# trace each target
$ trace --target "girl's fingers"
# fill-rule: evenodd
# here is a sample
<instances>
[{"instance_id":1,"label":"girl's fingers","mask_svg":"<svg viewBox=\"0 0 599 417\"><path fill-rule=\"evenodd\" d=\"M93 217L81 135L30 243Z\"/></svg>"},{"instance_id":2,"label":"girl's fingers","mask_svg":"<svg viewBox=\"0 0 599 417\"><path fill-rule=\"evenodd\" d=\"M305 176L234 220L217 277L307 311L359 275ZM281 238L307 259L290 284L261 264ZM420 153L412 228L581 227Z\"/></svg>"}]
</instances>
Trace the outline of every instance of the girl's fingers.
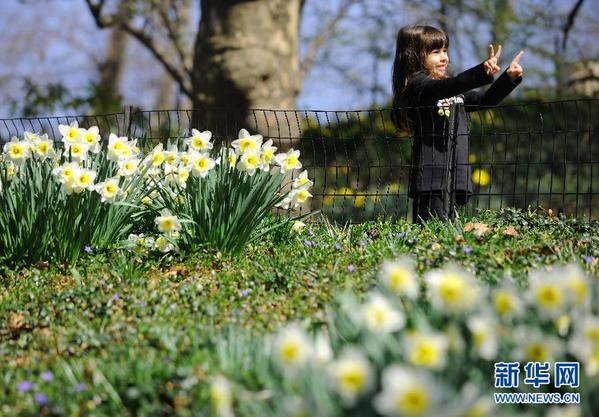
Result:
<instances>
[{"instance_id":1,"label":"girl's fingers","mask_svg":"<svg viewBox=\"0 0 599 417\"><path fill-rule=\"evenodd\" d=\"M492 44L490 44L488 48L488 59L489 59L493 58L494 54L494 49Z\"/></svg>"},{"instance_id":2,"label":"girl's fingers","mask_svg":"<svg viewBox=\"0 0 599 417\"><path fill-rule=\"evenodd\" d=\"M524 52L522 49L515 57L512 62L514 64L519 64L519 62L522 57L524 53Z\"/></svg>"},{"instance_id":3,"label":"girl's fingers","mask_svg":"<svg viewBox=\"0 0 599 417\"><path fill-rule=\"evenodd\" d=\"M502 45L499 45L497 51L497 52L494 57L498 60L501 54L502 49Z\"/></svg>"}]
</instances>

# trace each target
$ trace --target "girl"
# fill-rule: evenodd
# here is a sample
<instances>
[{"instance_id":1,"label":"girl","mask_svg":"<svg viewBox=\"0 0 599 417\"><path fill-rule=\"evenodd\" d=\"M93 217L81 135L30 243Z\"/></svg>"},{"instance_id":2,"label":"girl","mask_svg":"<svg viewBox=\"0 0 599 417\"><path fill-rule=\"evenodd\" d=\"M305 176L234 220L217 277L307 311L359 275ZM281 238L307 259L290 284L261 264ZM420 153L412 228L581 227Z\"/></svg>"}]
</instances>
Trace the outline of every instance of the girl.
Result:
<instances>
[{"instance_id":1,"label":"girl","mask_svg":"<svg viewBox=\"0 0 599 417\"><path fill-rule=\"evenodd\" d=\"M442 31L430 26L410 26L398 30L396 54L393 66L393 93L394 121L398 129L410 131L414 134L408 196L413 198L413 221L419 223L433 216L443 219L453 216L453 204L448 197L454 195L456 207L464 206L472 192L471 175L468 160L468 138L469 130L466 112L476 110L481 106L496 105L522 81L523 70L519 63L524 51L518 53L506 71L493 82L493 75L499 72L498 60L501 53L501 45L495 53L493 45L489 46L488 58L482 63L453 77L447 75L449 60L447 53L449 42L447 35ZM481 93L471 90L492 83L487 92Z\"/></svg>"}]
</instances>

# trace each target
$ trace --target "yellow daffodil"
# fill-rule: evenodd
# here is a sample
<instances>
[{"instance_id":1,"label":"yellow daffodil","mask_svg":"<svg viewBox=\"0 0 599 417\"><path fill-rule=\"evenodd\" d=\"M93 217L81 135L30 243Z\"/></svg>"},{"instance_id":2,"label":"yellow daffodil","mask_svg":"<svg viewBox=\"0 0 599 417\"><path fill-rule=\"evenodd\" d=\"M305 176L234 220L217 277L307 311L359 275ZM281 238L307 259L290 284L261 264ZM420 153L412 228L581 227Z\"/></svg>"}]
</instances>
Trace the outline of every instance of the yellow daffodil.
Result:
<instances>
[{"instance_id":1,"label":"yellow daffodil","mask_svg":"<svg viewBox=\"0 0 599 417\"><path fill-rule=\"evenodd\" d=\"M292 372L298 369L308 361L312 351L312 347L305 332L297 324L290 324L280 330L275 339L273 352L275 362L281 367L283 371Z\"/></svg>"},{"instance_id":2,"label":"yellow daffodil","mask_svg":"<svg viewBox=\"0 0 599 417\"><path fill-rule=\"evenodd\" d=\"M171 214L171 212L167 209L163 209L160 216L156 217L155 222L159 231L163 233L170 233L181 230L181 225L177 217Z\"/></svg>"},{"instance_id":3,"label":"yellow daffodil","mask_svg":"<svg viewBox=\"0 0 599 417\"><path fill-rule=\"evenodd\" d=\"M412 259L407 258L401 258L394 261L384 261L379 274L379 279L383 285L396 294L400 296L404 296L409 299L417 299L419 288L419 284Z\"/></svg>"},{"instance_id":4,"label":"yellow daffodil","mask_svg":"<svg viewBox=\"0 0 599 417\"><path fill-rule=\"evenodd\" d=\"M231 145L235 150L236 154L242 154L248 152L253 152L258 153L262 144L263 138L260 134L250 135L246 129L241 129L239 132L238 139L232 142Z\"/></svg>"},{"instance_id":5,"label":"yellow daffodil","mask_svg":"<svg viewBox=\"0 0 599 417\"><path fill-rule=\"evenodd\" d=\"M297 169L301 169L302 165L299 160L300 152L299 150L295 150L294 151L292 147L288 152L275 155L275 161L280 167L280 172L283 173Z\"/></svg>"},{"instance_id":6,"label":"yellow daffodil","mask_svg":"<svg viewBox=\"0 0 599 417\"><path fill-rule=\"evenodd\" d=\"M184 142L188 145L189 149L198 152L208 151L213 148L213 144L210 141L212 137L212 133L209 131L205 131L201 132L196 129L192 129L191 137L187 138Z\"/></svg>"},{"instance_id":7,"label":"yellow daffodil","mask_svg":"<svg viewBox=\"0 0 599 417\"><path fill-rule=\"evenodd\" d=\"M355 347L350 346L345 347L338 359L333 362L329 367L329 372L335 388L346 405L351 405L364 393L371 388L373 381L373 370L364 353Z\"/></svg>"},{"instance_id":8,"label":"yellow daffodil","mask_svg":"<svg viewBox=\"0 0 599 417\"><path fill-rule=\"evenodd\" d=\"M457 314L466 312L471 310L476 306L479 296L479 290L475 280L470 273L455 265L450 264L439 270L433 270L427 273L424 278L427 285L427 290L433 305L437 308L451 314Z\"/></svg>"},{"instance_id":9,"label":"yellow daffodil","mask_svg":"<svg viewBox=\"0 0 599 417\"><path fill-rule=\"evenodd\" d=\"M443 334L437 333L418 331L407 334L404 340L404 346L408 362L415 366L433 369L440 369L445 365L448 342L446 338Z\"/></svg>"}]
</instances>

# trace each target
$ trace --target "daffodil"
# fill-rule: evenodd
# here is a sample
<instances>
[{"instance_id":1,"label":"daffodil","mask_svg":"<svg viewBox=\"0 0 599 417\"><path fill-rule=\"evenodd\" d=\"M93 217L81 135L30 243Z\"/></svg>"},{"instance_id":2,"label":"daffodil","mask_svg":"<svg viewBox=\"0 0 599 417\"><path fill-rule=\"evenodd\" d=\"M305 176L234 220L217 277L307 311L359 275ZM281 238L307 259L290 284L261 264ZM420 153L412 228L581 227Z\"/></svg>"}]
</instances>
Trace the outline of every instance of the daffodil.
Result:
<instances>
[{"instance_id":1,"label":"daffodil","mask_svg":"<svg viewBox=\"0 0 599 417\"><path fill-rule=\"evenodd\" d=\"M236 166L239 171L245 172L252 177L256 171L256 170L260 168L260 156L256 152L252 151L248 151L241 154L238 161Z\"/></svg>"},{"instance_id":2,"label":"daffodil","mask_svg":"<svg viewBox=\"0 0 599 417\"><path fill-rule=\"evenodd\" d=\"M291 204L295 207L305 203L308 199L312 198L313 196L307 189L303 189L299 188L301 189L296 189L292 190L289 194L289 198L291 199Z\"/></svg>"},{"instance_id":3,"label":"daffodil","mask_svg":"<svg viewBox=\"0 0 599 417\"><path fill-rule=\"evenodd\" d=\"M75 162L69 162L71 163L66 163L60 166L53 169L53 174L58 177L59 181L63 184L72 183L74 179L75 175L79 168L79 164Z\"/></svg>"},{"instance_id":4,"label":"daffodil","mask_svg":"<svg viewBox=\"0 0 599 417\"><path fill-rule=\"evenodd\" d=\"M443 415L443 413L437 409L441 390L437 383L426 371L416 370L400 365L391 365L383 371L381 385L382 390L373 400L376 411L385 416L419 417Z\"/></svg>"},{"instance_id":5,"label":"daffodil","mask_svg":"<svg viewBox=\"0 0 599 417\"><path fill-rule=\"evenodd\" d=\"M30 157L30 148L29 144L25 141L19 141L19 138L13 137L10 142L6 143L3 148L5 153L10 161L16 165L20 165L26 160Z\"/></svg>"},{"instance_id":6,"label":"daffodil","mask_svg":"<svg viewBox=\"0 0 599 417\"><path fill-rule=\"evenodd\" d=\"M171 214L170 210L166 209L163 209L160 216L156 217L155 222L159 231L163 233L170 233L181 230L181 225L178 218Z\"/></svg>"},{"instance_id":7,"label":"daffodil","mask_svg":"<svg viewBox=\"0 0 599 417\"><path fill-rule=\"evenodd\" d=\"M71 161L78 162L83 161L87 159L89 149L87 145L83 143L76 142L71 144L65 151L66 155L70 156Z\"/></svg>"},{"instance_id":8,"label":"daffodil","mask_svg":"<svg viewBox=\"0 0 599 417\"><path fill-rule=\"evenodd\" d=\"M173 251L175 247L174 246L165 236L159 236L155 241L155 248L159 250L160 252L165 253Z\"/></svg>"},{"instance_id":9,"label":"daffodil","mask_svg":"<svg viewBox=\"0 0 599 417\"><path fill-rule=\"evenodd\" d=\"M273 142L271 138L262 144L260 155L261 165L261 169L265 171L270 171L270 166L273 160L275 153L278 148L271 145Z\"/></svg>"},{"instance_id":10,"label":"daffodil","mask_svg":"<svg viewBox=\"0 0 599 417\"><path fill-rule=\"evenodd\" d=\"M53 141L48 138L47 134L43 134L45 135L38 136L33 143L33 153L36 158L43 161L43 160L54 157L55 153Z\"/></svg>"},{"instance_id":11,"label":"daffodil","mask_svg":"<svg viewBox=\"0 0 599 417\"><path fill-rule=\"evenodd\" d=\"M293 184L293 188L296 189L304 189L308 190L309 189L313 186L313 182L308 178L308 170L303 170L298 177L294 179Z\"/></svg>"},{"instance_id":12,"label":"daffodil","mask_svg":"<svg viewBox=\"0 0 599 417\"><path fill-rule=\"evenodd\" d=\"M217 417L233 417L234 415L232 405L233 406L231 385L227 379L221 375L218 375L213 378L210 384L210 398L212 409Z\"/></svg>"},{"instance_id":13,"label":"daffodil","mask_svg":"<svg viewBox=\"0 0 599 417\"><path fill-rule=\"evenodd\" d=\"M559 271L555 271L549 272L541 270L534 270L529 276L529 287L525 296L528 301L537 311L540 317L547 319L555 319L561 316L567 308L569 303L569 295L564 286L564 282Z\"/></svg>"},{"instance_id":14,"label":"daffodil","mask_svg":"<svg viewBox=\"0 0 599 417\"><path fill-rule=\"evenodd\" d=\"M118 163L119 168L117 174L119 176L129 177L138 172L138 168L140 163L140 160L136 158L130 158L132 159L119 160Z\"/></svg>"},{"instance_id":15,"label":"daffodil","mask_svg":"<svg viewBox=\"0 0 599 417\"><path fill-rule=\"evenodd\" d=\"M298 220L294 222L292 226L292 231L296 233L300 233L306 226L307 225L303 222Z\"/></svg>"},{"instance_id":16,"label":"daffodil","mask_svg":"<svg viewBox=\"0 0 599 417\"><path fill-rule=\"evenodd\" d=\"M119 185L119 178L111 178L99 183L94 186L95 191L101 195L101 202L112 202L116 200L118 196L122 195L122 191Z\"/></svg>"},{"instance_id":17,"label":"daffodil","mask_svg":"<svg viewBox=\"0 0 599 417\"><path fill-rule=\"evenodd\" d=\"M192 152L190 157L191 161L193 175L198 176L204 178L208 173L215 165L215 161L209 157L208 153L202 153Z\"/></svg>"},{"instance_id":18,"label":"daffodil","mask_svg":"<svg viewBox=\"0 0 599 417\"><path fill-rule=\"evenodd\" d=\"M330 362L333 358L333 352L331 347L329 335L324 331L320 331L316 336L314 342L313 354L315 360L318 365L324 365Z\"/></svg>"},{"instance_id":19,"label":"daffodil","mask_svg":"<svg viewBox=\"0 0 599 417\"><path fill-rule=\"evenodd\" d=\"M579 310L587 310L590 308L591 300L591 281L578 264L572 264L562 267L557 267L554 274L562 280L570 302L571 306Z\"/></svg>"},{"instance_id":20,"label":"daffodil","mask_svg":"<svg viewBox=\"0 0 599 417\"><path fill-rule=\"evenodd\" d=\"M477 283L470 273L455 265L450 264L439 270L433 270L427 273L424 278L427 285L427 290L433 305L438 309L451 314L457 314L471 311L476 305L479 298L479 289Z\"/></svg>"},{"instance_id":21,"label":"daffodil","mask_svg":"<svg viewBox=\"0 0 599 417\"><path fill-rule=\"evenodd\" d=\"M357 348L352 346L346 346L343 350L338 359L337 359L329 365L329 374L337 391L346 405L351 405L355 403L358 398L372 387L373 381L373 370L365 354Z\"/></svg>"},{"instance_id":22,"label":"daffodil","mask_svg":"<svg viewBox=\"0 0 599 417\"><path fill-rule=\"evenodd\" d=\"M249 151L253 152L258 153L262 144L263 139L262 135L257 134L255 135L250 135L246 129L241 129L238 135L238 139L232 142L231 145L235 150L236 154L241 154L245 153Z\"/></svg>"},{"instance_id":23,"label":"daffodil","mask_svg":"<svg viewBox=\"0 0 599 417\"><path fill-rule=\"evenodd\" d=\"M419 284L417 275L415 271L414 265L411 259L405 257L392 261L384 261L378 276L381 283L395 294L413 300L417 298L419 290Z\"/></svg>"},{"instance_id":24,"label":"daffodil","mask_svg":"<svg viewBox=\"0 0 599 417\"><path fill-rule=\"evenodd\" d=\"M504 283L492 291L491 298L492 306L497 316L503 319L511 319L515 317L518 317L523 313L524 305L521 298L513 284L504 279Z\"/></svg>"},{"instance_id":25,"label":"daffodil","mask_svg":"<svg viewBox=\"0 0 599 417\"><path fill-rule=\"evenodd\" d=\"M361 308L361 313L362 319L366 327L373 333L386 334L398 331L404 327L406 319L404 314L396 308L394 308L386 298L380 293L374 292L369 294L367 301Z\"/></svg>"},{"instance_id":26,"label":"daffodil","mask_svg":"<svg viewBox=\"0 0 599 417\"><path fill-rule=\"evenodd\" d=\"M471 335L472 351L480 358L490 361L496 357L498 349L498 326L490 316L485 314L481 315L468 317L467 325Z\"/></svg>"},{"instance_id":27,"label":"daffodil","mask_svg":"<svg viewBox=\"0 0 599 417\"><path fill-rule=\"evenodd\" d=\"M205 131L201 132L196 129L192 129L191 137L187 138L185 142L191 150L198 152L210 151L213 147L213 145L210 141L212 137L212 133L209 131Z\"/></svg>"},{"instance_id":28,"label":"daffodil","mask_svg":"<svg viewBox=\"0 0 599 417\"><path fill-rule=\"evenodd\" d=\"M80 129L77 121L73 121L68 125L59 125L58 129L62 136L63 136L62 140L65 144L65 146L68 146L79 141L81 137L82 130Z\"/></svg>"},{"instance_id":29,"label":"daffodil","mask_svg":"<svg viewBox=\"0 0 599 417\"><path fill-rule=\"evenodd\" d=\"M97 126L93 126L88 129L80 129L80 141L85 144L88 148L90 152L97 154L101 149L100 142L101 136L100 138L99 130Z\"/></svg>"},{"instance_id":30,"label":"daffodil","mask_svg":"<svg viewBox=\"0 0 599 417\"><path fill-rule=\"evenodd\" d=\"M568 344L569 351L582 362L586 374L591 377L599 376L599 317L591 315L587 315L578 319L574 326L574 333Z\"/></svg>"},{"instance_id":31,"label":"daffodil","mask_svg":"<svg viewBox=\"0 0 599 417\"><path fill-rule=\"evenodd\" d=\"M144 163L154 168L161 167L165 160L165 152L162 144L157 144L154 148L150 154L148 154L144 160Z\"/></svg>"},{"instance_id":32,"label":"daffodil","mask_svg":"<svg viewBox=\"0 0 599 417\"><path fill-rule=\"evenodd\" d=\"M275 155L275 161L280 167L280 172L284 174L288 171L291 171L295 169L301 169L302 165L299 160L300 152L299 150L295 150L294 151L292 147L288 152Z\"/></svg>"},{"instance_id":33,"label":"daffodil","mask_svg":"<svg viewBox=\"0 0 599 417\"><path fill-rule=\"evenodd\" d=\"M275 362L280 366L283 371L290 372L296 371L308 361L312 351L312 347L306 334L297 324L290 324L280 330L274 340L274 345L273 352Z\"/></svg>"},{"instance_id":34,"label":"daffodil","mask_svg":"<svg viewBox=\"0 0 599 417\"><path fill-rule=\"evenodd\" d=\"M490 183L491 177L488 171L484 169L475 169L472 173L472 182L481 186L482 187L486 186Z\"/></svg>"},{"instance_id":35,"label":"daffodil","mask_svg":"<svg viewBox=\"0 0 599 417\"><path fill-rule=\"evenodd\" d=\"M72 191L78 194L86 190L91 191L94 189L94 181L96 176L96 172L92 170L83 168L78 168L74 174L72 183L67 184L67 189L70 185L72 187Z\"/></svg>"},{"instance_id":36,"label":"daffodil","mask_svg":"<svg viewBox=\"0 0 599 417\"><path fill-rule=\"evenodd\" d=\"M119 137L112 133L109 136L109 142L107 148L107 159L113 161L118 161L131 158L132 151L130 145L126 137Z\"/></svg>"},{"instance_id":37,"label":"daffodil","mask_svg":"<svg viewBox=\"0 0 599 417\"><path fill-rule=\"evenodd\" d=\"M515 339L517 345L511 355L516 360L522 362L551 362L560 357L563 350L562 341L551 335L542 333L538 328L530 326L526 327L519 327L514 329Z\"/></svg>"},{"instance_id":38,"label":"daffodil","mask_svg":"<svg viewBox=\"0 0 599 417\"><path fill-rule=\"evenodd\" d=\"M448 346L448 342L445 335L438 333L419 331L415 331L406 335L403 342L408 362L415 366L433 369L440 369L445 365L446 359L446 353Z\"/></svg>"}]
</instances>

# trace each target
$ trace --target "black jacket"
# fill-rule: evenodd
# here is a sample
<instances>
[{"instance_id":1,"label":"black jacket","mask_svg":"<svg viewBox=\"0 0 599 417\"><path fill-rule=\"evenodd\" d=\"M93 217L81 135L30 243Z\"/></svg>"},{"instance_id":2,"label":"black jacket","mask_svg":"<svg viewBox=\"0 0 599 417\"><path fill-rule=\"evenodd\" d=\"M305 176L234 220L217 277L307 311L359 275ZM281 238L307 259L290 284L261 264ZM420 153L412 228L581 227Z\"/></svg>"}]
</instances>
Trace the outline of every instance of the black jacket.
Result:
<instances>
[{"instance_id":1,"label":"black jacket","mask_svg":"<svg viewBox=\"0 0 599 417\"><path fill-rule=\"evenodd\" d=\"M454 190L472 193L471 170L468 160L469 150L469 118L466 112L479 110L480 106L496 105L512 91L521 81L521 77L512 82L505 71L494 83L493 77L486 74L482 63L455 76L442 79L433 79L422 73L416 74L406 87L402 101L408 106L408 116L414 132L409 190L410 197L422 192L439 191L449 188ZM450 169L450 161L452 161L453 186L447 187L448 176ZM471 90L493 82L488 90L483 93ZM449 155L448 144L455 139L455 155ZM453 113L448 110L451 104L455 105Z\"/></svg>"}]
</instances>

